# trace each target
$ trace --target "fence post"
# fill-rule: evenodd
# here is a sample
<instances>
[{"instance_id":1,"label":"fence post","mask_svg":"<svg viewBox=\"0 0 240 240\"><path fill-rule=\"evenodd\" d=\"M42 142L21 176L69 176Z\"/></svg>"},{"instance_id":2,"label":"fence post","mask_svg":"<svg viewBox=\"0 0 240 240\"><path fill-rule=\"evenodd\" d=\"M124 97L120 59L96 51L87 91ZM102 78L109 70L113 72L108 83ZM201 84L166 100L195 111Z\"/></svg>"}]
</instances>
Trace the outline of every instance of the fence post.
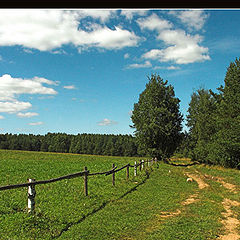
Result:
<instances>
[{"instance_id":1,"label":"fence post","mask_svg":"<svg viewBox=\"0 0 240 240\"><path fill-rule=\"evenodd\" d=\"M113 162L112 166L113 170L112 179L112 185L115 186L115 174L114 170L115 164Z\"/></svg>"},{"instance_id":2,"label":"fence post","mask_svg":"<svg viewBox=\"0 0 240 240\"><path fill-rule=\"evenodd\" d=\"M33 213L35 209L35 195L36 197L35 185L32 185L28 186L28 213ZM30 183L35 182L35 179L28 179L29 184Z\"/></svg>"},{"instance_id":3,"label":"fence post","mask_svg":"<svg viewBox=\"0 0 240 240\"><path fill-rule=\"evenodd\" d=\"M139 169L141 172L141 160L139 160Z\"/></svg>"},{"instance_id":4,"label":"fence post","mask_svg":"<svg viewBox=\"0 0 240 240\"><path fill-rule=\"evenodd\" d=\"M129 177L129 164L126 169L126 178L128 181Z\"/></svg>"},{"instance_id":5,"label":"fence post","mask_svg":"<svg viewBox=\"0 0 240 240\"><path fill-rule=\"evenodd\" d=\"M142 169L144 169L144 160L142 160Z\"/></svg>"},{"instance_id":6,"label":"fence post","mask_svg":"<svg viewBox=\"0 0 240 240\"><path fill-rule=\"evenodd\" d=\"M88 196L88 173L86 165L84 168L85 173L84 176L84 190L85 196Z\"/></svg>"},{"instance_id":7,"label":"fence post","mask_svg":"<svg viewBox=\"0 0 240 240\"><path fill-rule=\"evenodd\" d=\"M135 160L134 169L134 176L137 176L137 162Z\"/></svg>"}]
</instances>

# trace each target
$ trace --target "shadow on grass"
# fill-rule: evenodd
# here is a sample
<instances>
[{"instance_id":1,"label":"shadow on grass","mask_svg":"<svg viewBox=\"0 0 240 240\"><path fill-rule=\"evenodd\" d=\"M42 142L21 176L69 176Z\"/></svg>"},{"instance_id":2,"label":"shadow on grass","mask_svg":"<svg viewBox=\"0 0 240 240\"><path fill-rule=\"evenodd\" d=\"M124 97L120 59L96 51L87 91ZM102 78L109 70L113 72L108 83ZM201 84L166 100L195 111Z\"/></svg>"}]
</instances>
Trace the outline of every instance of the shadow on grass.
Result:
<instances>
[{"instance_id":1,"label":"shadow on grass","mask_svg":"<svg viewBox=\"0 0 240 240\"><path fill-rule=\"evenodd\" d=\"M103 203L97 208L95 209L91 212L82 217L78 220L75 222L71 222L66 225L60 232L58 235L54 236L52 236L52 239L55 239L60 237L63 233L67 231L73 226L79 224L89 217L93 215L106 207L109 203L113 203L119 200L120 200L129 194L130 194L135 191L136 191L138 187L144 184L150 176L150 172L146 171L146 176L142 181L132 188L118 198L116 199L107 201Z\"/></svg>"}]
</instances>

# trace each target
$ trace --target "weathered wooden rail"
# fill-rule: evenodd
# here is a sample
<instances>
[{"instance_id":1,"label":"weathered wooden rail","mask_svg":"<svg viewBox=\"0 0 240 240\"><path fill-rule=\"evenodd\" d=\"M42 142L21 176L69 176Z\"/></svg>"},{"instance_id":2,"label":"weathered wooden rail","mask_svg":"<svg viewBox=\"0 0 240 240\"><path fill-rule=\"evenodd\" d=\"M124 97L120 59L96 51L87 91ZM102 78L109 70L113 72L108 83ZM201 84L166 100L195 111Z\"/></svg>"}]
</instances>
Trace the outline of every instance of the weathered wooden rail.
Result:
<instances>
[{"instance_id":1,"label":"weathered wooden rail","mask_svg":"<svg viewBox=\"0 0 240 240\"><path fill-rule=\"evenodd\" d=\"M134 166L129 163L119 168L114 164L112 165L112 169L107 171L101 172L90 173L90 171L86 168L88 167L84 167L84 171L71 174L70 174L56 178L45 180L36 181L35 179L29 178L27 183L14 184L12 185L0 186L0 191L2 191L19 188L26 187L28 187L28 211L29 213L33 213L35 209L35 199L36 193L35 186L38 185L43 184L47 184L59 181L66 179L70 179L83 176L84 178L84 192L85 196L88 196L88 177L90 176L103 175L107 176L112 174L112 185L115 186L115 173L116 173L126 168L126 178L128 181L129 177L129 168L134 168L134 176L137 176L137 168L139 167L140 172L145 166L145 162L149 166L151 166L158 161L155 157L155 159L147 160L140 160L139 163L135 162Z\"/></svg>"}]
</instances>

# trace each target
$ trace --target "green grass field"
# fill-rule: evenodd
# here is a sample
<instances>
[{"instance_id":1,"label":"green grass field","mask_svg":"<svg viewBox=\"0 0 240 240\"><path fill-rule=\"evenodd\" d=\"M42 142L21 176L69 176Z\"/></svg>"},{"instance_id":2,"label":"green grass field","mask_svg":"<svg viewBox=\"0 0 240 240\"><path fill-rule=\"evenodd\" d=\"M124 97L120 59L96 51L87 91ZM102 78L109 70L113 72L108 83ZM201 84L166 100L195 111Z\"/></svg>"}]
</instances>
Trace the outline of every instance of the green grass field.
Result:
<instances>
[{"instance_id":1,"label":"green grass field","mask_svg":"<svg viewBox=\"0 0 240 240\"><path fill-rule=\"evenodd\" d=\"M187 167L178 167L160 163L139 173L137 177L133 177L133 168L130 168L130 177L127 182L125 170L116 173L116 185L112 187L111 176L95 176L89 177L89 196L84 196L82 177L71 179L49 184L36 186L36 213L32 215L27 213L27 188L0 191L0 239L84 239L88 240L93 239L99 240L104 239L146 240L154 239L159 240L172 239L221 239L228 234L233 234L240 237L240 223L228 230L228 217L225 213L229 213L236 223L240 222L240 194L240 175L238 170L198 165ZM96 156L33 152L0 150L0 186L27 182L28 177L42 180L53 178L72 173L82 171L85 165L92 172L96 172L110 170L113 163L119 167L129 163L133 164L141 158ZM228 209L223 203L227 198L232 204ZM188 163L190 160L174 160L174 162ZM190 174L193 178L193 182L186 181ZM203 189L199 183L199 179L205 183Z\"/></svg>"}]
</instances>

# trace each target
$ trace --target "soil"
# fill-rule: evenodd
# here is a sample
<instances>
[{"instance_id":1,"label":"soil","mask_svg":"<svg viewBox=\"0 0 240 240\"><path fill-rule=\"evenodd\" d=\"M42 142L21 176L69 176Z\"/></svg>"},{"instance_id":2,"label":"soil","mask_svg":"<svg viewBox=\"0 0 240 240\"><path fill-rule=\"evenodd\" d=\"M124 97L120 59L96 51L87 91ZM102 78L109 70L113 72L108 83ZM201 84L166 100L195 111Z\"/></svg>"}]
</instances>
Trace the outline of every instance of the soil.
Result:
<instances>
[{"instance_id":1,"label":"soil","mask_svg":"<svg viewBox=\"0 0 240 240\"><path fill-rule=\"evenodd\" d=\"M194 174L185 173L190 178L191 178L197 182L198 184L199 189L202 189L209 186L209 185L204 182L202 178ZM176 216L182 213L180 209L178 209L174 212L161 212L161 214L157 215L157 218L167 218ZM197 192L194 194L189 196L186 200L181 203L181 205L185 206L193 203L197 201L199 199L197 199L199 192Z\"/></svg>"},{"instance_id":2,"label":"soil","mask_svg":"<svg viewBox=\"0 0 240 240\"><path fill-rule=\"evenodd\" d=\"M232 207L240 206L240 202L231 200L227 198L225 198L222 202L222 204L225 210L221 215L225 218L221 221L224 227L225 232L224 234L219 236L218 240L240 240L240 236L238 232L238 228L240 225L240 220L238 220L236 215L232 209ZM223 178L219 177L215 177L208 175L203 175L199 173L199 172L195 170L196 174L192 173L188 173L184 174L186 176L193 179L193 180L197 182L199 190L209 187L209 185L203 180L206 179L217 182L221 183L224 188L233 193L237 193L237 187L233 184L225 182ZM157 222L161 223L162 220L171 217L173 217L177 216L181 214L181 210L177 209L176 211L172 212L160 212L160 214L157 214L156 217ZM181 203L182 206L186 206L195 202L198 201L199 191L196 191L194 194L189 196L186 200ZM150 232L154 230L157 224L154 226L148 227L147 232Z\"/></svg>"},{"instance_id":3,"label":"soil","mask_svg":"<svg viewBox=\"0 0 240 240\"><path fill-rule=\"evenodd\" d=\"M204 188L209 186L208 184L204 182L202 178L200 177L198 172L196 171L198 175L194 174L186 173L186 175L196 181L198 184L199 189L204 189Z\"/></svg>"}]
</instances>

